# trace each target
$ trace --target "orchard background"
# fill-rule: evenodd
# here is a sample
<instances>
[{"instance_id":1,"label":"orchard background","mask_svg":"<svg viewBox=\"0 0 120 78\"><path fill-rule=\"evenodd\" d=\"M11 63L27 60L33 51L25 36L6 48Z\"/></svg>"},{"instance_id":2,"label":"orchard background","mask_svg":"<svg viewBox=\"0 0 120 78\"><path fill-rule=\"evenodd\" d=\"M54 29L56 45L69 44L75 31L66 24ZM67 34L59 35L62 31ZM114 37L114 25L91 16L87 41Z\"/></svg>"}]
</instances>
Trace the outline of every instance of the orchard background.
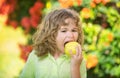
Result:
<instances>
[{"instance_id":1,"label":"orchard background","mask_svg":"<svg viewBox=\"0 0 120 78\"><path fill-rule=\"evenodd\" d=\"M87 62L86 66L87 68L87 73L88 77L86 78L120 78L120 0L0 0L0 78L18 78L22 69L23 68L29 53L31 52L32 48L32 42L31 38L36 29L37 25L41 22L41 20L45 15L47 13L52 10L60 7L65 8L71 8L76 10L80 15L84 31L85 38L84 49L85 49L84 54L85 57Z\"/></svg>"}]
</instances>

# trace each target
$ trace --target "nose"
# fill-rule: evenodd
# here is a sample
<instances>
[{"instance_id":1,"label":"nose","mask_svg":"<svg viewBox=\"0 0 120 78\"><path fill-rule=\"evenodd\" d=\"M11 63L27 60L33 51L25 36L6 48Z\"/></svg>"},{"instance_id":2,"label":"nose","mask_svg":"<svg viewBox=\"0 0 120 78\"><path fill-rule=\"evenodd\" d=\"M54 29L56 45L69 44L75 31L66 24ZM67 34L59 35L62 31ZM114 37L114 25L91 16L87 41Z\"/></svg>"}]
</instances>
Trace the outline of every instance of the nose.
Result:
<instances>
[{"instance_id":1,"label":"nose","mask_svg":"<svg viewBox=\"0 0 120 78\"><path fill-rule=\"evenodd\" d=\"M68 38L74 38L74 34L72 32L68 32L67 35Z\"/></svg>"}]
</instances>

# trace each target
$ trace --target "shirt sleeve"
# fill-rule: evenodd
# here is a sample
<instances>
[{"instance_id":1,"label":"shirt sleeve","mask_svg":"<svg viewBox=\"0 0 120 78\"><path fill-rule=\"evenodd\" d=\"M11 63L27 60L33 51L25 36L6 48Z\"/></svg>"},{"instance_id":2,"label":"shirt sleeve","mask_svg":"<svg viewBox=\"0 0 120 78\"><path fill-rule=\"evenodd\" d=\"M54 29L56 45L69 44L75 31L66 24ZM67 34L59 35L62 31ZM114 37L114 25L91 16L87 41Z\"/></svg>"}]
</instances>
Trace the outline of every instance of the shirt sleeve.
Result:
<instances>
[{"instance_id":1,"label":"shirt sleeve","mask_svg":"<svg viewBox=\"0 0 120 78\"><path fill-rule=\"evenodd\" d=\"M80 69L81 78L87 78L87 74L86 63L86 62L84 58L81 64Z\"/></svg>"},{"instance_id":2,"label":"shirt sleeve","mask_svg":"<svg viewBox=\"0 0 120 78\"><path fill-rule=\"evenodd\" d=\"M35 55L33 51L29 54L29 56L25 65L25 66L22 71L20 75L20 78L34 78L35 68L36 55Z\"/></svg>"}]
</instances>

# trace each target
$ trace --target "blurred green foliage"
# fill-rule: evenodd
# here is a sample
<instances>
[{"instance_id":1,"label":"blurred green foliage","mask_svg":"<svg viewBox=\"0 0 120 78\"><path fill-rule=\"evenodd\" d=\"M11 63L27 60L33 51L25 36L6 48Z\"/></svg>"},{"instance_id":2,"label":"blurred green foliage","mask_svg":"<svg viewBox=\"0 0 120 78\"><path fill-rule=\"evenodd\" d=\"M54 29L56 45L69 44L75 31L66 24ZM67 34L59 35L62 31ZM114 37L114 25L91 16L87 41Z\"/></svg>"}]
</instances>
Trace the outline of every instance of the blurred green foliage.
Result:
<instances>
[{"instance_id":1,"label":"blurred green foliage","mask_svg":"<svg viewBox=\"0 0 120 78\"><path fill-rule=\"evenodd\" d=\"M85 49L87 53L85 54L96 54L96 55L98 58L98 65L96 67L89 69L88 70L88 78L119 78L120 76L120 44L120 13L120 9L117 8L120 8L116 6L117 2L112 2L111 0L111 2L105 5L100 4L98 5L93 9L93 8L91 9L94 15L94 19L90 18L86 20L86 19L83 18L83 26L85 34Z\"/></svg>"}]
</instances>

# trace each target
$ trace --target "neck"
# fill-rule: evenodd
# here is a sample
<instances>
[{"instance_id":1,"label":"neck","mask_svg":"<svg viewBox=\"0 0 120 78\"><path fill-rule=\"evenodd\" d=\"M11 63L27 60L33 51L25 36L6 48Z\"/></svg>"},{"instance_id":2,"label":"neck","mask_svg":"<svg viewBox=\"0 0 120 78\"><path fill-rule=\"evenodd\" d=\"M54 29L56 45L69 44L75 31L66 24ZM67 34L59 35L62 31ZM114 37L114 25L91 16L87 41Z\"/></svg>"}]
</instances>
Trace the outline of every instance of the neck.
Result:
<instances>
[{"instance_id":1,"label":"neck","mask_svg":"<svg viewBox=\"0 0 120 78\"><path fill-rule=\"evenodd\" d=\"M56 52L53 56L55 59L59 58L63 53Z\"/></svg>"}]
</instances>

